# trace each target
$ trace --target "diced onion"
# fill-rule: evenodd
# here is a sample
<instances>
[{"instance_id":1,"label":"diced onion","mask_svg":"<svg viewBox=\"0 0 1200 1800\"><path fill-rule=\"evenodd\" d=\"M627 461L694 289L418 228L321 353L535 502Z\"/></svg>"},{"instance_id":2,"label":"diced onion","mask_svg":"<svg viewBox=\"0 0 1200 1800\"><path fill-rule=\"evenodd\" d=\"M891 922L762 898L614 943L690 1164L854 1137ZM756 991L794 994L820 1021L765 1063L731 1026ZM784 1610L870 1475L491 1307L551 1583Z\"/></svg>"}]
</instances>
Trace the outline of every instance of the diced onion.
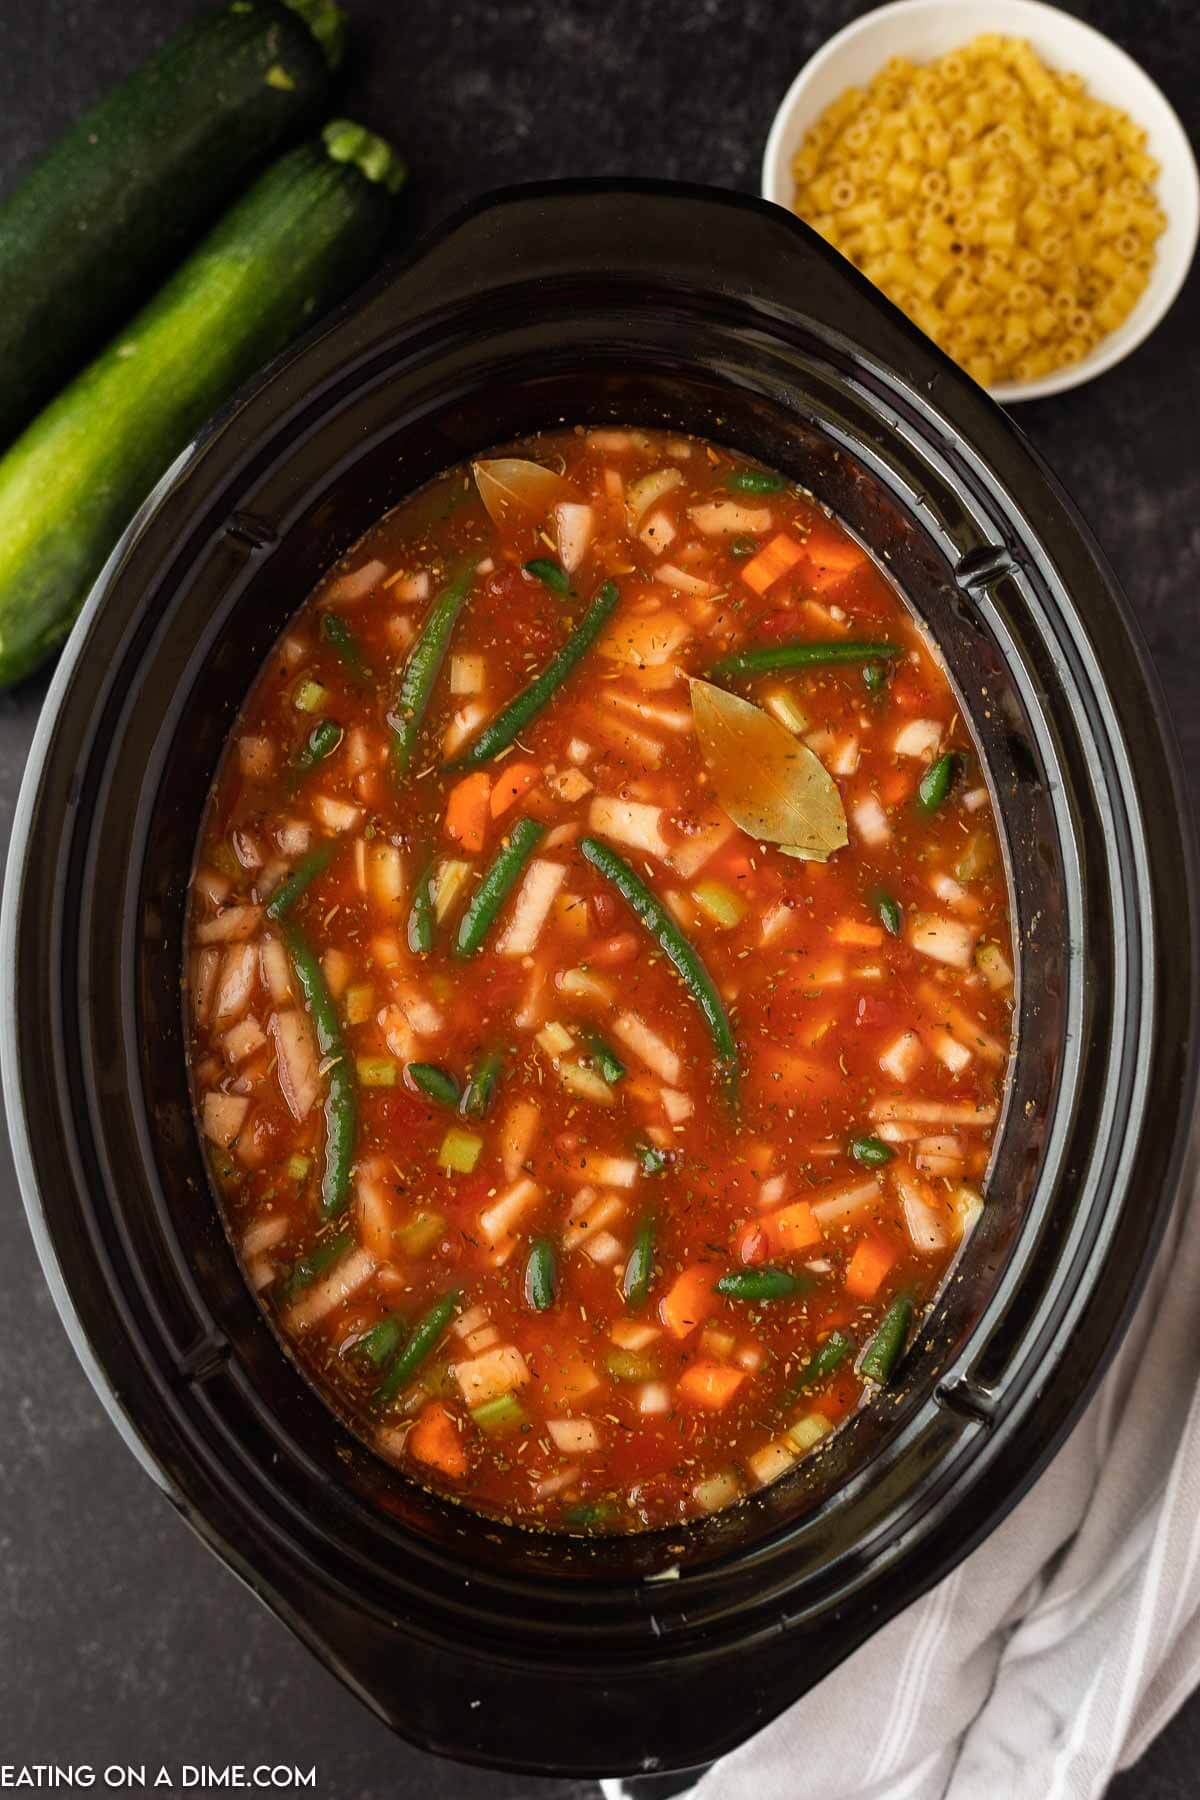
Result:
<instances>
[{"instance_id":1,"label":"diced onion","mask_svg":"<svg viewBox=\"0 0 1200 1800\"><path fill-rule=\"evenodd\" d=\"M558 1450L563 1453L571 1455L592 1453L600 1447L600 1437L595 1422L585 1419L555 1419L546 1421L546 1429Z\"/></svg>"},{"instance_id":2,"label":"diced onion","mask_svg":"<svg viewBox=\"0 0 1200 1800\"><path fill-rule=\"evenodd\" d=\"M319 1322L341 1305L370 1280L375 1268L374 1262L366 1250L357 1248L350 1251L290 1309L285 1318L288 1330L300 1331Z\"/></svg>"}]
</instances>

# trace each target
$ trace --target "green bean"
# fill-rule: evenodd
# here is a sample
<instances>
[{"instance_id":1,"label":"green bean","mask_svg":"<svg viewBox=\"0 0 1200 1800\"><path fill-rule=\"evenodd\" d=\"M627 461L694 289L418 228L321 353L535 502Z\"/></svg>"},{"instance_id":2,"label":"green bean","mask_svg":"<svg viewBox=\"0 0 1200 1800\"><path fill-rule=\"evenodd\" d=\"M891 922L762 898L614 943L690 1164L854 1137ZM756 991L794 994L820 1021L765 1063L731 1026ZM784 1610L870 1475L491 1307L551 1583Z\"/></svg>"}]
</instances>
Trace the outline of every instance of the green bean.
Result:
<instances>
[{"instance_id":1,"label":"green bean","mask_svg":"<svg viewBox=\"0 0 1200 1800\"><path fill-rule=\"evenodd\" d=\"M338 839L328 839L304 856L291 873L275 891L265 909L268 917L275 921L281 920L330 862L338 846Z\"/></svg>"},{"instance_id":2,"label":"green bean","mask_svg":"<svg viewBox=\"0 0 1200 1800\"><path fill-rule=\"evenodd\" d=\"M503 1054L498 1051L489 1051L479 1058L471 1072L460 1102L460 1111L464 1117L484 1117L489 1110L503 1065Z\"/></svg>"},{"instance_id":3,"label":"green bean","mask_svg":"<svg viewBox=\"0 0 1200 1800\"><path fill-rule=\"evenodd\" d=\"M734 471L726 479L724 484L727 488L748 493L771 493L780 491L787 485L785 477L774 472L748 468Z\"/></svg>"},{"instance_id":4,"label":"green bean","mask_svg":"<svg viewBox=\"0 0 1200 1800\"><path fill-rule=\"evenodd\" d=\"M534 558L523 565L525 572L529 573L563 598L573 597L569 578L559 564L548 558Z\"/></svg>"},{"instance_id":5,"label":"green bean","mask_svg":"<svg viewBox=\"0 0 1200 1800\"><path fill-rule=\"evenodd\" d=\"M407 1343L392 1362L373 1395L373 1404L377 1407L387 1406L396 1398L434 1349L458 1307L461 1290L455 1289L443 1296L417 1322Z\"/></svg>"},{"instance_id":6,"label":"green bean","mask_svg":"<svg viewBox=\"0 0 1200 1800\"><path fill-rule=\"evenodd\" d=\"M429 857L416 884L407 924L407 942L409 950L414 954L425 955L432 951L434 938L435 912L432 889L432 880L436 859Z\"/></svg>"},{"instance_id":7,"label":"green bean","mask_svg":"<svg viewBox=\"0 0 1200 1800\"><path fill-rule=\"evenodd\" d=\"M474 582L475 568L473 563L456 575L441 591L432 605L420 635L407 660L393 707L388 716L388 723L393 735L391 761L394 776L398 779L407 773L426 712L445 657L453 630Z\"/></svg>"},{"instance_id":8,"label":"green bean","mask_svg":"<svg viewBox=\"0 0 1200 1800\"><path fill-rule=\"evenodd\" d=\"M667 1153L657 1146L649 1143L638 1143L635 1147L635 1154L644 1174L656 1174L662 1172L667 1166L669 1158Z\"/></svg>"},{"instance_id":9,"label":"green bean","mask_svg":"<svg viewBox=\"0 0 1200 1800\"><path fill-rule=\"evenodd\" d=\"M319 627L321 636L334 650L346 670L355 680L364 681L370 674L358 638L343 618L333 612L322 613Z\"/></svg>"},{"instance_id":10,"label":"green bean","mask_svg":"<svg viewBox=\"0 0 1200 1800\"><path fill-rule=\"evenodd\" d=\"M882 692L886 685L888 676L887 664L877 661L870 661L863 667L862 674L864 683L871 694L876 695Z\"/></svg>"},{"instance_id":11,"label":"green bean","mask_svg":"<svg viewBox=\"0 0 1200 1800\"><path fill-rule=\"evenodd\" d=\"M580 851L588 862L615 887L679 973L684 985L704 1013L716 1053L719 1072L729 1097L736 1100L739 1072L736 1040L721 997L701 957L681 931L675 920L624 859L599 839L590 836L580 840Z\"/></svg>"},{"instance_id":12,"label":"green bean","mask_svg":"<svg viewBox=\"0 0 1200 1800\"><path fill-rule=\"evenodd\" d=\"M952 751L940 757L927 769L918 786L917 803L918 809L929 816L937 811L947 799L959 771L959 757Z\"/></svg>"},{"instance_id":13,"label":"green bean","mask_svg":"<svg viewBox=\"0 0 1200 1800\"><path fill-rule=\"evenodd\" d=\"M399 1348L404 1336L403 1323L397 1315L389 1315L376 1323L351 1345L351 1353L354 1357L365 1360L378 1367L389 1361Z\"/></svg>"},{"instance_id":14,"label":"green bean","mask_svg":"<svg viewBox=\"0 0 1200 1800\"><path fill-rule=\"evenodd\" d=\"M886 1383L903 1348L913 1316L913 1302L907 1294L900 1294L892 1301L861 1359L859 1370L862 1376L881 1385Z\"/></svg>"},{"instance_id":15,"label":"green bean","mask_svg":"<svg viewBox=\"0 0 1200 1800\"><path fill-rule=\"evenodd\" d=\"M851 1156L859 1163L871 1168L882 1167L892 1160L895 1153L887 1143L875 1136L867 1135L851 1139L849 1147Z\"/></svg>"},{"instance_id":16,"label":"green bean","mask_svg":"<svg viewBox=\"0 0 1200 1800\"><path fill-rule=\"evenodd\" d=\"M465 958L476 953L545 830L543 825L527 816L515 824L473 896L460 921L454 951L456 957Z\"/></svg>"},{"instance_id":17,"label":"green bean","mask_svg":"<svg viewBox=\"0 0 1200 1800\"><path fill-rule=\"evenodd\" d=\"M636 1230L631 1250L625 1266L622 1282L623 1298L629 1306L639 1306L645 1302L653 1275L656 1230L653 1216L648 1214L643 1217Z\"/></svg>"},{"instance_id":18,"label":"green bean","mask_svg":"<svg viewBox=\"0 0 1200 1800\"><path fill-rule=\"evenodd\" d=\"M719 660L708 673L711 679L751 676L778 670L852 663L859 661L872 661L899 656L903 653L901 647L883 642L856 642L843 640L831 642L802 641L767 645L735 652Z\"/></svg>"},{"instance_id":19,"label":"green bean","mask_svg":"<svg viewBox=\"0 0 1200 1800\"><path fill-rule=\"evenodd\" d=\"M293 761L290 782L293 791L306 776L336 750L343 740L343 729L336 721L326 718L317 723Z\"/></svg>"},{"instance_id":20,"label":"green bean","mask_svg":"<svg viewBox=\"0 0 1200 1800\"><path fill-rule=\"evenodd\" d=\"M598 1031L590 1027L583 1027L581 1035L588 1048L589 1058L604 1081L613 1084L620 1082L627 1074L626 1067L617 1054Z\"/></svg>"},{"instance_id":21,"label":"green bean","mask_svg":"<svg viewBox=\"0 0 1200 1800\"><path fill-rule=\"evenodd\" d=\"M352 1249L357 1241L353 1231L342 1231L318 1245L294 1265L282 1291L283 1300L289 1303Z\"/></svg>"},{"instance_id":22,"label":"green bean","mask_svg":"<svg viewBox=\"0 0 1200 1800\"><path fill-rule=\"evenodd\" d=\"M421 1062L414 1062L407 1065L407 1074L413 1084L422 1092L432 1099L453 1109L457 1109L461 1099L461 1091L457 1080L447 1071L437 1065Z\"/></svg>"},{"instance_id":23,"label":"green bean","mask_svg":"<svg viewBox=\"0 0 1200 1800\"><path fill-rule=\"evenodd\" d=\"M544 1237L536 1240L531 1247L524 1273L524 1296L526 1304L533 1310L544 1311L552 1307L557 1296L557 1261L554 1246L550 1240Z\"/></svg>"},{"instance_id":24,"label":"green bean","mask_svg":"<svg viewBox=\"0 0 1200 1800\"><path fill-rule=\"evenodd\" d=\"M854 1354L855 1340L848 1334L835 1328L804 1365L789 1390L790 1397L797 1397L802 1392L827 1380Z\"/></svg>"},{"instance_id":25,"label":"green bean","mask_svg":"<svg viewBox=\"0 0 1200 1800\"><path fill-rule=\"evenodd\" d=\"M875 910L885 930L893 937L900 937L903 925L903 912L898 902L883 889L877 889L874 896Z\"/></svg>"},{"instance_id":26,"label":"green bean","mask_svg":"<svg viewBox=\"0 0 1200 1800\"><path fill-rule=\"evenodd\" d=\"M716 1284L717 1291L731 1298L749 1301L767 1301L790 1297L808 1290L814 1284L811 1276L795 1274L783 1269L764 1267L731 1272L721 1277Z\"/></svg>"},{"instance_id":27,"label":"green bean","mask_svg":"<svg viewBox=\"0 0 1200 1800\"><path fill-rule=\"evenodd\" d=\"M540 713L561 688L576 665L594 642L620 599L616 582L608 581L602 585L583 618L542 672L493 717L473 743L461 756L443 765L446 771L459 771L477 767L489 761L512 743L536 715Z\"/></svg>"},{"instance_id":28,"label":"green bean","mask_svg":"<svg viewBox=\"0 0 1200 1800\"><path fill-rule=\"evenodd\" d=\"M282 933L303 997L314 1025L320 1059L329 1076L325 1105L325 1146L321 1185L320 1212L328 1219L343 1211L348 1201L357 1125L357 1098L351 1062L345 1051L336 1009L319 962L301 929L289 919L283 922Z\"/></svg>"}]
</instances>

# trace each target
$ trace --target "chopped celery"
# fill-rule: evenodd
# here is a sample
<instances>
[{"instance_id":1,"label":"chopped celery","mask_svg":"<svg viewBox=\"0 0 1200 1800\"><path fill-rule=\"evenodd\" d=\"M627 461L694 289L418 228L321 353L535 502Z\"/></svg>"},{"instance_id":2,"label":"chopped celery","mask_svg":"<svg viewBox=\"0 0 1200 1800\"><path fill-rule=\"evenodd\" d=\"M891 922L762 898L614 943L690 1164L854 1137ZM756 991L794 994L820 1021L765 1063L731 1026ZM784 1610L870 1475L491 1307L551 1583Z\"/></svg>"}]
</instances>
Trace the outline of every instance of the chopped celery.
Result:
<instances>
[{"instance_id":1,"label":"chopped celery","mask_svg":"<svg viewBox=\"0 0 1200 1800\"><path fill-rule=\"evenodd\" d=\"M976 967L994 989L1002 989L1012 985L1014 977L1012 967L998 944L991 942L980 944L975 953Z\"/></svg>"},{"instance_id":2,"label":"chopped celery","mask_svg":"<svg viewBox=\"0 0 1200 1800\"><path fill-rule=\"evenodd\" d=\"M498 1434L518 1428L526 1422L527 1416L519 1403L510 1392L486 1402L470 1410L472 1419L479 1428L490 1434Z\"/></svg>"},{"instance_id":3,"label":"chopped celery","mask_svg":"<svg viewBox=\"0 0 1200 1800\"><path fill-rule=\"evenodd\" d=\"M607 1524L614 1517L614 1508L611 1502L604 1500L593 1502L582 1502L574 1505L564 1511L562 1518L565 1525L581 1530L586 1530Z\"/></svg>"},{"instance_id":4,"label":"chopped celery","mask_svg":"<svg viewBox=\"0 0 1200 1800\"><path fill-rule=\"evenodd\" d=\"M399 1065L394 1059L380 1056L368 1056L356 1058L356 1069L359 1082L363 1087L379 1088L396 1086L399 1079Z\"/></svg>"},{"instance_id":5,"label":"chopped celery","mask_svg":"<svg viewBox=\"0 0 1200 1800\"><path fill-rule=\"evenodd\" d=\"M329 690L311 677L304 677L296 684L292 697L293 704L296 709L308 713L316 713L323 710L330 698Z\"/></svg>"},{"instance_id":6,"label":"chopped celery","mask_svg":"<svg viewBox=\"0 0 1200 1800\"><path fill-rule=\"evenodd\" d=\"M954 866L954 875L959 881L967 882L988 874L994 861L992 844L984 834L976 833L969 838Z\"/></svg>"},{"instance_id":7,"label":"chopped celery","mask_svg":"<svg viewBox=\"0 0 1200 1800\"><path fill-rule=\"evenodd\" d=\"M374 1007L374 988L369 984L357 984L349 987L346 991L344 1005L345 1015L347 1023L352 1025L368 1023L373 1015Z\"/></svg>"},{"instance_id":8,"label":"chopped celery","mask_svg":"<svg viewBox=\"0 0 1200 1800\"><path fill-rule=\"evenodd\" d=\"M669 1158L665 1151L651 1143L640 1143L635 1146L635 1154L644 1173L651 1174L659 1173L667 1167Z\"/></svg>"},{"instance_id":9,"label":"chopped celery","mask_svg":"<svg viewBox=\"0 0 1200 1800\"><path fill-rule=\"evenodd\" d=\"M294 1153L288 1158L285 1168L285 1172L290 1179L301 1182L307 1178L312 1166L311 1160L308 1156L298 1153Z\"/></svg>"},{"instance_id":10,"label":"chopped celery","mask_svg":"<svg viewBox=\"0 0 1200 1800\"><path fill-rule=\"evenodd\" d=\"M692 890L692 899L712 921L727 929L735 927L744 916L746 908L739 896L723 884L715 881L705 881Z\"/></svg>"},{"instance_id":11,"label":"chopped celery","mask_svg":"<svg viewBox=\"0 0 1200 1800\"><path fill-rule=\"evenodd\" d=\"M558 1021L550 1021L537 1033L535 1041L550 1057L559 1057L571 1048L574 1040L571 1032Z\"/></svg>"},{"instance_id":12,"label":"chopped celery","mask_svg":"<svg viewBox=\"0 0 1200 1800\"><path fill-rule=\"evenodd\" d=\"M736 1475L732 1472L723 1472L694 1483L692 1491L694 1499L703 1510L710 1513L721 1510L733 1504L741 1495Z\"/></svg>"},{"instance_id":13,"label":"chopped celery","mask_svg":"<svg viewBox=\"0 0 1200 1800\"><path fill-rule=\"evenodd\" d=\"M635 1352L614 1347L606 1356L606 1367L609 1374L618 1381L642 1381L652 1379L658 1374L657 1367L652 1360Z\"/></svg>"},{"instance_id":14,"label":"chopped celery","mask_svg":"<svg viewBox=\"0 0 1200 1800\"><path fill-rule=\"evenodd\" d=\"M433 880L433 902L436 922L441 923L464 892L470 880L472 866L469 862L458 860L446 860L439 865Z\"/></svg>"},{"instance_id":15,"label":"chopped celery","mask_svg":"<svg viewBox=\"0 0 1200 1800\"><path fill-rule=\"evenodd\" d=\"M396 1240L407 1255L419 1257L426 1253L438 1239L445 1226L445 1218L438 1213L421 1210L395 1233Z\"/></svg>"},{"instance_id":16,"label":"chopped celery","mask_svg":"<svg viewBox=\"0 0 1200 1800\"><path fill-rule=\"evenodd\" d=\"M808 730L810 725L808 716L786 689L776 689L764 697L764 708L769 712L793 734L799 735Z\"/></svg>"},{"instance_id":17,"label":"chopped celery","mask_svg":"<svg viewBox=\"0 0 1200 1800\"><path fill-rule=\"evenodd\" d=\"M603 1105L611 1105L615 1098L613 1089L594 1070L578 1063L561 1063L558 1072L563 1085L576 1096Z\"/></svg>"},{"instance_id":18,"label":"chopped celery","mask_svg":"<svg viewBox=\"0 0 1200 1800\"><path fill-rule=\"evenodd\" d=\"M799 1418L788 1430L785 1435L786 1439L795 1450L802 1453L811 1448L831 1431L830 1420L821 1412L813 1412Z\"/></svg>"},{"instance_id":19,"label":"chopped celery","mask_svg":"<svg viewBox=\"0 0 1200 1800\"><path fill-rule=\"evenodd\" d=\"M483 1147L484 1138L452 1126L443 1138L438 1157L439 1164L448 1171L467 1174L473 1171Z\"/></svg>"}]
</instances>

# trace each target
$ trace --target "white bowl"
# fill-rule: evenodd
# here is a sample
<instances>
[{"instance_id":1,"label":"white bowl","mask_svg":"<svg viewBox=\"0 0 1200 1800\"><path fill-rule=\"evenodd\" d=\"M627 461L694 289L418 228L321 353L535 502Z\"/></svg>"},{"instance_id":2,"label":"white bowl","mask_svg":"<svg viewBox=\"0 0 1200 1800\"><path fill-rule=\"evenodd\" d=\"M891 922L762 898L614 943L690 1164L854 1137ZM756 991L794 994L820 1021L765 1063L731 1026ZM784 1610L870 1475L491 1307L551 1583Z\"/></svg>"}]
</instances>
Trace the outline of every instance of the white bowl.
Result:
<instances>
[{"instance_id":1,"label":"white bowl","mask_svg":"<svg viewBox=\"0 0 1200 1800\"><path fill-rule=\"evenodd\" d=\"M852 23L829 40L801 69L777 111L765 148L762 173L763 197L791 210L794 190L790 164L808 129L832 101L848 87L867 83L891 56L902 55L920 63L937 57L988 31L1027 39L1046 64L1078 72L1092 95L1123 108L1147 133L1147 150L1161 166L1156 190L1167 219L1147 285L1129 316L1077 363L1025 383L997 383L988 391L1004 403L1041 397L1077 386L1116 364L1149 335L1177 296L1193 258L1200 221L1200 185L1195 158L1179 118L1159 88L1127 54L1099 31L1042 0L894 0Z\"/></svg>"}]
</instances>

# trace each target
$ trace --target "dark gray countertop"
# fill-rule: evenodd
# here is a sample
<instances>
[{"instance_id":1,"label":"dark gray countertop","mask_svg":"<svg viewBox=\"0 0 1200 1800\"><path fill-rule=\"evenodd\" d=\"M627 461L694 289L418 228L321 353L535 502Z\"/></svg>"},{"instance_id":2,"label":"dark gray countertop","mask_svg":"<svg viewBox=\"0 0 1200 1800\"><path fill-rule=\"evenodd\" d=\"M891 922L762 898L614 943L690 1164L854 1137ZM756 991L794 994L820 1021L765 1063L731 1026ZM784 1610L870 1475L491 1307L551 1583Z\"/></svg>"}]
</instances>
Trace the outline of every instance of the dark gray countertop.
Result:
<instances>
[{"instance_id":1,"label":"dark gray countertop","mask_svg":"<svg viewBox=\"0 0 1200 1800\"><path fill-rule=\"evenodd\" d=\"M399 1743L369 1717L199 1545L150 1486L112 1430L70 1352L36 1268L5 1143L0 1145L0 1258L8 1298L0 1318L0 1760L318 1764L320 1793L344 1800L446 1796L448 1800L560 1800L597 1793L595 1787L481 1773L440 1762ZM404 147L416 172L407 209L414 233L482 189L527 178L608 174L666 175L755 191L762 146L774 107L803 58L864 6L833 0L782 7L774 0L558 1L484 0L346 0L356 28L342 105ZM1180 733L1190 781L1200 774L1200 455L1200 273L1150 343L1094 385L1020 410L1020 422L1092 521L1138 612ZM38 6L7 5L0 21L0 181L193 11L193 0L42 0ZM1070 8L1111 32L1164 86L1194 137L1200 132L1200 13L1190 0L1097 0ZM1200 1790L1200 1700L1194 1700L1114 1792L1122 1800L1179 1800ZM0 699L0 841L6 846L19 779L45 685L37 680Z\"/></svg>"}]
</instances>

